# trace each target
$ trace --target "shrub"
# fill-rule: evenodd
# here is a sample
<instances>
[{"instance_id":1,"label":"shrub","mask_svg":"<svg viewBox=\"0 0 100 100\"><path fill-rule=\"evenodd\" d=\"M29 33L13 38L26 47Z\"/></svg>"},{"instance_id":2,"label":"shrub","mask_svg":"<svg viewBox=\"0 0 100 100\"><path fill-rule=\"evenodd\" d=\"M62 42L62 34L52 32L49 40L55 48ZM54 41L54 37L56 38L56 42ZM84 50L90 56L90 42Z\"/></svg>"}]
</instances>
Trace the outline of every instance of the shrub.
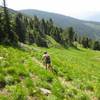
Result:
<instances>
[{"instance_id":1,"label":"shrub","mask_svg":"<svg viewBox=\"0 0 100 100\"><path fill-rule=\"evenodd\" d=\"M8 75L5 77L5 81L6 85L10 85L14 84L14 80L13 76Z\"/></svg>"},{"instance_id":2,"label":"shrub","mask_svg":"<svg viewBox=\"0 0 100 100\"><path fill-rule=\"evenodd\" d=\"M87 94L81 93L83 94L78 95L77 100L90 100L89 96Z\"/></svg>"},{"instance_id":3,"label":"shrub","mask_svg":"<svg viewBox=\"0 0 100 100\"><path fill-rule=\"evenodd\" d=\"M28 92L26 91L28 91L26 87L19 85L15 85L17 86L10 86L6 87L9 92L10 92L13 99L14 100L27 100L27 98Z\"/></svg>"},{"instance_id":4,"label":"shrub","mask_svg":"<svg viewBox=\"0 0 100 100\"><path fill-rule=\"evenodd\" d=\"M0 93L0 100L9 100L9 97L8 97L4 95L1 95Z\"/></svg>"},{"instance_id":5,"label":"shrub","mask_svg":"<svg viewBox=\"0 0 100 100\"><path fill-rule=\"evenodd\" d=\"M4 88L6 84L4 79L4 75L0 74L0 88Z\"/></svg>"},{"instance_id":6,"label":"shrub","mask_svg":"<svg viewBox=\"0 0 100 100\"><path fill-rule=\"evenodd\" d=\"M49 84L50 83L53 81L53 77L49 76L46 78L46 80Z\"/></svg>"}]
</instances>

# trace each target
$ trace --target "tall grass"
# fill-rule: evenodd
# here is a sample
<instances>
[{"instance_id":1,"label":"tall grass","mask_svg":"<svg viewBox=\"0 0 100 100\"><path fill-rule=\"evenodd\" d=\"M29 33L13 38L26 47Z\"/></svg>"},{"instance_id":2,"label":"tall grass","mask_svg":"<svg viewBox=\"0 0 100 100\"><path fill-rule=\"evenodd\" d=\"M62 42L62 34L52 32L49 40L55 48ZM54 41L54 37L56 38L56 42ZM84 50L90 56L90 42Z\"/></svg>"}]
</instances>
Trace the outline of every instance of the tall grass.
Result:
<instances>
[{"instance_id":1,"label":"tall grass","mask_svg":"<svg viewBox=\"0 0 100 100\"><path fill-rule=\"evenodd\" d=\"M28 49L25 52L25 49L22 50L17 48L9 47L5 47L1 45L0 46L0 100L8 100L6 99L15 100L19 100L20 97L21 99L22 100L26 100L30 98L32 99L36 98L38 100L91 100L95 98L99 100L100 98L100 88L99 90L100 84L100 52L98 51L93 51L88 49L84 49L82 48L76 49L72 48L66 49L62 47L58 48L57 47L43 48L38 47L34 46L27 46ZM46 51L50 54L52 62L53 69L57 72L56 74L46 70L40 66L40 64L34 61L33 58L34 57L40 62L41 62L41 58L44 51ZM47 96L43 94L40 90L40 88L44 88L50 90L52 94L51 94ZM58 79L60 78L65 81L65 85L61 80Z\"/></svg>"}]
</instances>

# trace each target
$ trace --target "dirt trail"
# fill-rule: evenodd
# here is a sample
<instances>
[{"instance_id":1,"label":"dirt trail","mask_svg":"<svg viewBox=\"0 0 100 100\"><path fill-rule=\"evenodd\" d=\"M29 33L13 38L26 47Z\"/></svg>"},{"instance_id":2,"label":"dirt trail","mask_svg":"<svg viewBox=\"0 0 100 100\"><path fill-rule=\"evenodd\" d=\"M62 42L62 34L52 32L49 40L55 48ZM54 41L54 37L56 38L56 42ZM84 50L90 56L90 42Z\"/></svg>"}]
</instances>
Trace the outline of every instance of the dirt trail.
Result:
<instances>
[{"instance_id":1,"label":"dirt trail","mask_svg":"<svg viewBox=\"0 0 100 100\"><path fill-rule=\"evenodd\" d=\"M66 86L70 86L71 84L71 82L70 81L66 81L63 77L58 77L58 79L61 83L61 85L65 87ZM40 65L40 67L44 68L45 70L45 66L40 62L38 61L40 60L38 60L34 57L31 59L36 62L36 63Z\"/></svg>"},{"instance_id":2,"label":"dirt trail","mask_svg":"<svg viewBox=\"0 0 100 100\"><path fill-rule=\"evenodd\" d=\"M65 86L70 87L70 86L73 87L72 82L73 81L68 81L63 77L57 76L58 79L63 87L67 87ZM90 95L94 93L90 91L85 91L86 94L90 96L91 100L99 100L94 96L92 96ZM36 63L40 65L40 67L44 68L45 70L45 66L40 62L38 61L40 60L38 60L34 57L31 59L36 62Z\"/></svg>"},{"instance_id":3,"label":"dirt trail","mask_svg":"<svg viewBox=\"0 0 100 100\"><path fill-rule=\"evenodd\" d=\"M39 67L45 68L43 64L40 62L39 63L39 59L38 61L34 56L32 59L33 60L41 66Z\"/></svg>"},{"instance_id":4,"label":"dirt trail","mask_svg":"<svg viewBox=\"0 0 100 100\"><path fill-rule=\"evenodd\" d=\"M67 86L72 86L72 81L66 81L65 78L61 77L58 77L59 81L61 82L62 86L66 87Z\"/></svg>"}]
</instances>

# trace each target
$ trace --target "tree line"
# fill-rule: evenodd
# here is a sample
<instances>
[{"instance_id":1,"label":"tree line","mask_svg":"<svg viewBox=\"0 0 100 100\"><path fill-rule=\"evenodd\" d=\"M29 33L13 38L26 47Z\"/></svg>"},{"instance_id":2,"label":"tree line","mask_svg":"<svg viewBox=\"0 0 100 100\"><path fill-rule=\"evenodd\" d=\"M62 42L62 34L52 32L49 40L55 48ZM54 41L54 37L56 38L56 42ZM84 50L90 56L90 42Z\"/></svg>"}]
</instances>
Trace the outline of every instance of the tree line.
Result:
<instances>
[{"instance_id":1,"label":"tree line","mask_svg":"<svg viewBox=\"0 0 100 100\"><path fill-rule=\"evenodd\" d=\"M12 45L17 46L19 42L31 44L35 43L39 46L44 47L48 47L48 45L46 37L48 35L52 37L54 39L59 43L65 47L74 46L75 46L74 43L77 42L81 44L85 48L91 48L95 50L100 50L100 41L97 41L92 39L87 36L81 36L74 32L74 29L71 27L65 28L67 29L62 29L62 28L55 25L52 19L47 20L41 19L40 19L36 16L33 17L35 18L30 18L21 14L22 13L17 13L14 17L13 15L9 13L9 9L7 9L5 0L3 0L3 9L0 13L0 42L8 45Z\"/></svg>"}]
</instances>

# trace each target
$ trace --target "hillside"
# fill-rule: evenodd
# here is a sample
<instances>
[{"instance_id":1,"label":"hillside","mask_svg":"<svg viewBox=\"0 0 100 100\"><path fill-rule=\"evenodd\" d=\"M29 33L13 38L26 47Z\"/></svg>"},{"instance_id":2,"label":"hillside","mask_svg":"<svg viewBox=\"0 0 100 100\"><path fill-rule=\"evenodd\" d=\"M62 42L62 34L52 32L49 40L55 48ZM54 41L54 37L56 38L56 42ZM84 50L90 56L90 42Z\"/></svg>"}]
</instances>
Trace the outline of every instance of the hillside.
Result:
<instances>
[{"instance_id":1,"label":"hillside","mask_svg":"<svg viewBox=\"0 0 100 100\"><path fill-rule=\"evenodd\" d=\"M12 9L8 8L10 14L14 14L18 13L18 12ZM4 7L0 6L0 12L4 9L2 8Z\"/></svg>"},{"instance_id":2,"label":"hillside","mask_svg":"<svg viewBox=\"0 0 100 100\"><path fill-rule=\"evenodd\" d=\"M59 15L50 13L38 12L46 14L44 19L53 18L48 20L40 19L36 16L32 16L20 13L11 9L7 9L5 0L3 0L4 6L4 10L1 6L0 11L0 100L100 100L100 51L95 51L100 49L100 42L93 39L98 39L99 39L99 35L90 33L88 35L91 39L87 37L76 34L72 27L74 27L79 34L84 34L84 30L94 32L95 29L100 31L99 27L99 23L82 21L68 17L68 20L66 21L66 16ZM61 29L59 22L61 23L61 21L67 23L69 25L74 26L65 29ZM49 52L50 58L45 55L44 62L43 60L44 52ZM51 64L52 67L48 66L48 67L44 64ZM61 27L65 28L65 26L62 22ZM53 19L55 21L55 25L52 20ZM54 17L50 16L54 14ZM47 63L47 59L50 61Z\"/></svg>"},{"instance_id":3,"label":"hillside","mask_svg":"<svg viewBox=\"0 0 100 100\"><path fill-rule=\"evenodd\" d=\"M22 100L99 100L100 98L100 78L100 52L94 51L87 49L80 48L76 50L72 48L66 49L62 47L58 48L56 47L48 48L41 48L36 46L26 45L22 44L21 48L15 48L7 46L0 45L0 100L19 100L19 98ZM42 64L40 59L44 51L48 51L51 56L52 60L52 64L55 71L55 72L46 71L45 68ZM45 92L43 92L43 88L46 91L50 91L46 95Z\"/></svg>"},{"instance_id":4,"label":"hillside","mask_svg":"<svg viewBox=\"0 0 100 100\"><path fill-rule=\"evenodd\" d=\"M18 14L16 13L21 12L24 16L28 15L26 16L32 17L36 15L40 18L43 18L49 20L47 19L52 18L55 24L56 25L61 27L64 28L72 26L74 29L76 33L80 34L84 35L83 34L87 35L92 38L95 39L100 39L100 22L96 22L86 21L79 20L68 16L61 15L59 14L46 12L37 10L33 10L29 9L30 10L25 10L15 11L11 9L9 9L9 12L13 15ZM1 5L0 8L1 9L2 9Z\"/></svg>"},{"instance_id":5,"label":"hillside","mask_svg":"<svg viewBox=\"0 0 100 100\"><path fill-rule=\"evenodd\" d=\"M47 19L52 18L56 25L57 25L63 28L71 26L74 27L75 31L80 34L86 34L90 37L98 39L100 39L100 22L91 22L79 20L74 18L62 15L59 14L46 12L42 11L29 9L30 10L22 10L18 11L29 16L34 17L32 16L36 15L40 18L42 18Z\"/></svg>"}]
</instances>

